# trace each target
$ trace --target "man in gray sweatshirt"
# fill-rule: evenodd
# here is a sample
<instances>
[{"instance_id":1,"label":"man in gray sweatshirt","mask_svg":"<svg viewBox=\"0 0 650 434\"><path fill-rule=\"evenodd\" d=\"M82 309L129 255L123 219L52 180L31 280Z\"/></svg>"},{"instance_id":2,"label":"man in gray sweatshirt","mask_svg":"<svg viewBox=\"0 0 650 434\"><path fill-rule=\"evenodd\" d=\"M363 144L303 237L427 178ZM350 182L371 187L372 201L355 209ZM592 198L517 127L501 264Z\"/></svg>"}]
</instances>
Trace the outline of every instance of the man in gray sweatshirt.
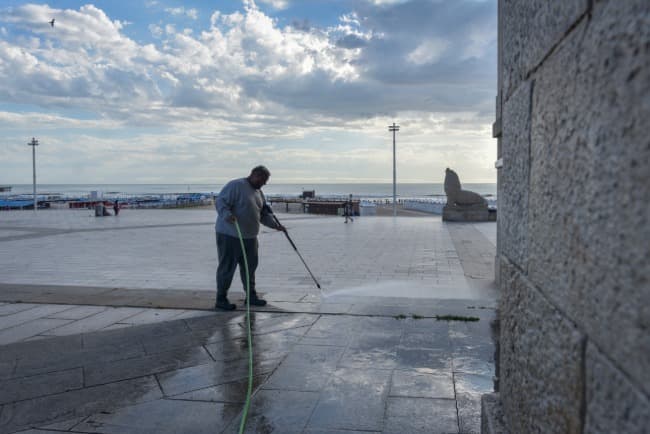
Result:
<instances>
[{"instance_id":1,"label":"man in gray sweatshirt","mask_svg":"<svg viewBox=\"0 0 650 434\"><path fill-rule=\"evenodd\" d=\"M227 295L238 264L241 278L246 291L246 275L244 263L244 256L234 222L238 223L241 231L249 270L250 294L250 305L261 306L266 305L266 301L258 297L255 287L255 273L258 263L258 244L257 237L259 233L260 223L268 227L279 230L286 230L283 226L277 223L266 206L261 189L267 182L270 177L270 171L265 166L258 166L253 169L248 177L232 180L223 187L219 194L215 205L218 213L216 224L216 240L219 262L216 274L217 292L217 298L215 308L226 310L232 310L237 307L228 301Z\"/></svg>"}]
</instances>

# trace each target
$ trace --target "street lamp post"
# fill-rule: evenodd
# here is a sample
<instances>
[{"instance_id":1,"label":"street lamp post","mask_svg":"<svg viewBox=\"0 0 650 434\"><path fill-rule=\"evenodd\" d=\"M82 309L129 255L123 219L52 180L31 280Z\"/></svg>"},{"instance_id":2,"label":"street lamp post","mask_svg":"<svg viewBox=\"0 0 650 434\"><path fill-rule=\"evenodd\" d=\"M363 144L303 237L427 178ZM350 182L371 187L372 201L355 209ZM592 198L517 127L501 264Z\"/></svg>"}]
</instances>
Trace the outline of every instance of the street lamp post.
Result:
<instances>
[{"instance_id":1,"label":"street lamp post","mask_svg":"<svg viewBox=\"0 0 650 434\"><path fill-rule=\"evenodd\" d=\"M35 148L39 145L38 141L34 138L32 138L31 142L28 143L29 146L32 146L33 164L33 208L35 213L37 210L37 206L36 183L36 177L35 154Z\"/></svg>"},{"instance_id":2,"label":"street lamp post","mask_svg":"<svg viewBox=\"0 0 650 434\"><path fill-rule=\"evenodd\" d=\"M397 216L396 201L396 132L399 131L400 127L394 123L388 127L389 131L393 133L393 216L395 217Z\"/></svg>"}]
</instances>

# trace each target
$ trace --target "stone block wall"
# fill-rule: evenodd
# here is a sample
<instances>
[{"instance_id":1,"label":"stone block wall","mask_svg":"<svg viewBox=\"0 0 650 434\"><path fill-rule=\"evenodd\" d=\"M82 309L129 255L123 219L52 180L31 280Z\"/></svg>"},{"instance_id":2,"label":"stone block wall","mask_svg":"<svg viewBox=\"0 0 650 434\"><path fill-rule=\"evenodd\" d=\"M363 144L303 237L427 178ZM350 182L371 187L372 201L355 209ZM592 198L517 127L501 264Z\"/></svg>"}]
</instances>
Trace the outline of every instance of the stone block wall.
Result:
<instances>
[{"instance_id":1,"label":"stone block wall","mask_svg":"<svg viewBox=\"0 0 650 434\"><path fill-rule=\"evenodd\" d=\"M495 130L501 162L498 178L498 255L500 302L499 404L505 427L513 433L650 432L650 0L499 0L499 86Z\"/></svg>"}]
</instances>

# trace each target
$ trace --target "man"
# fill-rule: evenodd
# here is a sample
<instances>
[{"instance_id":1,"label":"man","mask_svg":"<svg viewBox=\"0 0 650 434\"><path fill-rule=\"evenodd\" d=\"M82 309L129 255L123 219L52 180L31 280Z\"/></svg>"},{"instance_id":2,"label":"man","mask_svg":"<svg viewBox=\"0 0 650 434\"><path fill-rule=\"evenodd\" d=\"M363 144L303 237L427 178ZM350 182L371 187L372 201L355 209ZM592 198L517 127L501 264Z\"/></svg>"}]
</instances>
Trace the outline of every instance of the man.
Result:
<instances>
[{"instance_id":1,"label":"man","mask_svg":"<svg viewBox=\"0 0 650 434\"><path fill-rule=\"evenodd\" d=\"M261 306L266 305L266 301L258 297L255 287L255 273L258 263L258 243L257 238L261 223L268 227L279 230L284 231L284 227L276 222L265 202L261 189L267 182L270 177L270 171L265 166L256 166L247 178L236 179L229 182L225 185L219 194L215 205L218 213L216 224L216 240L219 262L216 274L217 292L216 309L233 310L237 307L228 301L227 296L237 265L239 265L241 279L246 292L246 274L243 254L235 224L235 220L239 225L242 235L249 271L250 293L250 305Z\"/></svg>"},{"instance_id":2,"label":"man","mask_svg":"<svg viewBox=\"0 0 650 434\"><path fill-rule=\"evenodd\" d=\"M353 209L352 194L349 195L349 200L344 203L344 209L345 223L348 223L348 219L353 222L354 220L352 216L354 212L353 213Z\"/></svg>"}]
</instances>

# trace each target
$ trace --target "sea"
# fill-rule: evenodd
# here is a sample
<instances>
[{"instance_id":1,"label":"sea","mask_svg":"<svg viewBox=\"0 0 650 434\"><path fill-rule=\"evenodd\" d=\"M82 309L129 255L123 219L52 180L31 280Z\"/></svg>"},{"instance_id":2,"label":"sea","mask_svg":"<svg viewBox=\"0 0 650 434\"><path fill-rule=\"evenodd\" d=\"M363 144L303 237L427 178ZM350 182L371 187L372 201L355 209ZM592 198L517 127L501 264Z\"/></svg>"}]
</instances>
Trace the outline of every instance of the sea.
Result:
<instances>
[{"instance_id":1,"label":"sea","mask_svg":"<svg viewBox=\"0 0 650 434\"><path fill-rule=\"evenodd\" d=\"M192 194L213 195L218 194L224 184L37 184L37 195L59 195L65 198L84 198L92 195L109 198L127 198L141 196L165 196L177 194ZM327 198L348 197L351 193L355 199L367 200L386 199L392 198L394 186L390 183L314 183L276 184L271 182L262 189L267 196L299 197L304 191L315 191L315 196ZM398 183L396 187L396 194L401 199L420 199L435 198L445 196L443 183ZM489 198L496 198L496 183L463 183L463 189L473 191ZM0 198L10 196L31 195L33 190L32 184L13 184L10 192L0 193Z\"/></svg>"}]
</instances>

